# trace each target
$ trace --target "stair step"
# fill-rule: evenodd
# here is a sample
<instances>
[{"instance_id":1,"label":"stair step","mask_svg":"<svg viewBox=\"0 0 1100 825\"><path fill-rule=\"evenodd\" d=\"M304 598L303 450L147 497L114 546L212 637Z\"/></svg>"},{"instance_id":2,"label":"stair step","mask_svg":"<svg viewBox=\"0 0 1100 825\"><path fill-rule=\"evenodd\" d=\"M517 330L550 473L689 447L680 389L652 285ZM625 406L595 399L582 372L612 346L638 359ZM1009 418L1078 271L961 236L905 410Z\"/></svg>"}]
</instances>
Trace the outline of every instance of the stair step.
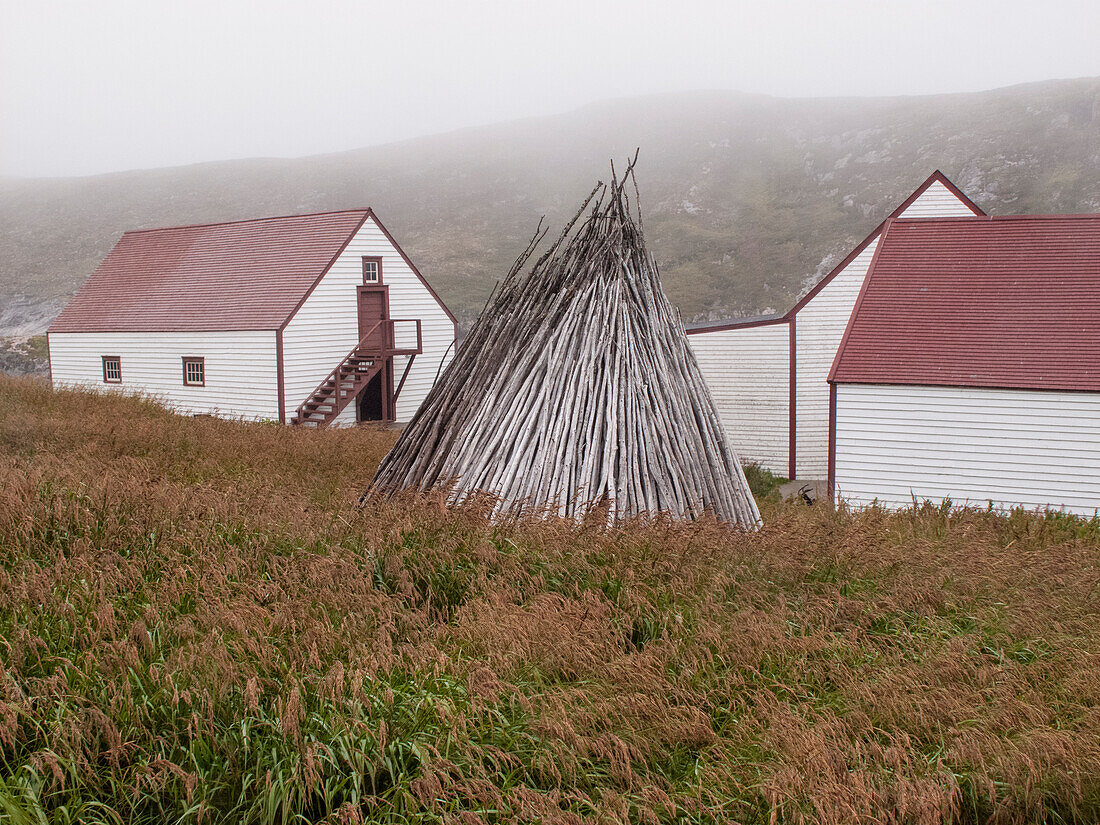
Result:
<instances>
[{"instance_id":1,"label":"stair step","mask_svg":"<svg viewBox=\"0 0 1100 825\"><path fill-rule=\"evenodd\" d=\"M300 426L321 427L335 419L353 401L354 397L370 379L374 378L385 365L395 348L380 340L369 345L355 347L330 375L317 387L295 415L290 418L290 423Z\"/></svg>"}]
</instances>

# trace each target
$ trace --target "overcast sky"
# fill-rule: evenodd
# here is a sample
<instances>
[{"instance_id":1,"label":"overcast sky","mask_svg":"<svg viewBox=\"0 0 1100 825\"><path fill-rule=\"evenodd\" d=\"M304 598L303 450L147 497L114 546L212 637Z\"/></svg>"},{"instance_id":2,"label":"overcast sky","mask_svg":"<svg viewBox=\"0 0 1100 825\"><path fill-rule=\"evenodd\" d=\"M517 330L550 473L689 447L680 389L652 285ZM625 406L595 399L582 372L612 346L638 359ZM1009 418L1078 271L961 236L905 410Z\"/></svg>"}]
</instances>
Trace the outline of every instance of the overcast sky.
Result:
<instances>
[{"instance_id":1,"label":"overcast sky","mask_svg":"<svg viewBox=\"0 0 1100 825\"><path fill-rule=\"evenodd\" d=\"M353 148L507 119L559 112L605 98L694 89L730 89L784 96L885 95L973 91L1036 80L1100 75L1100 3L1095 0L920 0L759 0L744 2L553 0L487 0L483 2L215 0L0 0L0 174L25 176L85 174L259 155L294 156Z\"/></svg>"}]
</instances>

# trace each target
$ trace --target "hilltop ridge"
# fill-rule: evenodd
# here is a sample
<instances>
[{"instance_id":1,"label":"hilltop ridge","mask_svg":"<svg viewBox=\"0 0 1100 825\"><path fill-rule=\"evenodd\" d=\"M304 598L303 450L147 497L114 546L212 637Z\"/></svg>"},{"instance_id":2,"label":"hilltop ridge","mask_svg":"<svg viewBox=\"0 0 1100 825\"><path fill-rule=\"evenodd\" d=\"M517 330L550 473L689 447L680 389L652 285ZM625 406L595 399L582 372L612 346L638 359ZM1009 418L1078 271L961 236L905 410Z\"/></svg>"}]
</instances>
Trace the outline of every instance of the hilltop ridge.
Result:
<instances>
[{"instance_id":1,"label":"hilltop ridge","mask_svg":"<svg viewBox=\"0 0 1100 825\"><path fill-rule=\"evenodd\" d=\"M670 94L595 103L564 114L473 128L381 146L295 159L251 159L75 178L0 180L0 335L29 334L45 326L126 229L372 206L465 325L479 311L496 277L504 273L544 213L557 226L594 178L606 174L608 158L624 158L640 146L639 179L648 240L662 270L666 291L690 322L783 310L937 167L993 214L1098 211L1100 201L1100 77L1029 84L985 92L917 97L788 99L721 91Z\"/></svg>"}]
</instances>

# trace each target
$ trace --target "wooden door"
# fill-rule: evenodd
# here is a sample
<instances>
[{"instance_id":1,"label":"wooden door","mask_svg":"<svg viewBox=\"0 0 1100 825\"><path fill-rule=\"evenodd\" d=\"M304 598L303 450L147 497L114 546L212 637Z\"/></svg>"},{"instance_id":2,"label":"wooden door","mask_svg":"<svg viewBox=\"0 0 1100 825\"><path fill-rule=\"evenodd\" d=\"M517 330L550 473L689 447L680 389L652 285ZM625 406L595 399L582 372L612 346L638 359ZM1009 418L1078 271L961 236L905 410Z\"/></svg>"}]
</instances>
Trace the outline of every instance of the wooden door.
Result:
<instances>
[{"instance_id":1,"label":"wooden door","mask_svg":"<svg viewBox=\"0 0 1100 825\"><path fill-rule=\"evenodd\" d=\"M392 325L379 325L379 321L390 319L388 286L376 285L358 286L358 326L360 340L369 335L362 346L380 353L387 347L394 347ZM357 400L358 421L394 421L393 384L393 367L392 358L387 358L381 372L372 379L363 390Z\"/></svg>"},{"instance_id":2,"label":"wooden door","mask_svg":"<svg viewBox=\"0 0 1100 825\"><path fill-rule=\"evenodd\" d=\"M366 344L371 347L381 349L387 341L388 331L385 327L390 325L376 326L379 322L389 318L388 286L359 286L358 291L358 328L360 340L369 333L371 334Z\"/></svg>"}]
</instances>

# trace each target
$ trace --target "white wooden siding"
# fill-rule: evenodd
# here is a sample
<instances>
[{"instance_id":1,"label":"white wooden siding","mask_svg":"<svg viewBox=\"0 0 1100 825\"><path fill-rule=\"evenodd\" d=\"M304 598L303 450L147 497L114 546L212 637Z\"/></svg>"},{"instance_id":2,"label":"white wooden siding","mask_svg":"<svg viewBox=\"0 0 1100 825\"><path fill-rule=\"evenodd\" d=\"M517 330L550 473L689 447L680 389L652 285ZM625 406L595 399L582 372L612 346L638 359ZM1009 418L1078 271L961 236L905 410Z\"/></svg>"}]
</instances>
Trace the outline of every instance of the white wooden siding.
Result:
<instances>
[{"instance_id":1,"label":"white wooden siding","mask_svg":"<svg viewBox=\"0 0 1100 825\"><path fill-rule=\"evenodd\" d=\"M796 357L796 442L795 454L796 477L800 479L824 479L827 475L829 400L828 375L878 242L877 237L797 313L795 323Z\"/></svg>"},{"instance_id":2,"label":"white wooden siding","mask_svg":"<svg viewBox=\"0 0 1100 825\"><path fill-rule=\"evenodd\" d=\"M362 285L362 256L382 256L383 285L389 285L390 315L394 319L421 318L424 352L417 356L397 403L396 420L405 423L411 418L432 386L441 362L453 357L454 323L370 217L284 329L283 346L285 405L288 420L318 385L358 342L357 286ZM415 324L398 324L396 329L397 345L415 344ZM354 405L349 405L334 424L355 423ZM407 356L395 359L395 389L405 369Z\"/></svg>"},{"instance_id":3,"label":"white wooden siding","mask_svg":"<svg viewBox=\"0 0 1100 825\"><path fill-rule=\"evenodd\" d=\"M788 419L789 397L789 328L787 322L769 325L692 334L688 338L717 408L728 440L740 460L744 463L754 462L781 476L787 476L789 438Z\"/></svg>"},{"instance_id":4,"label":"white wooden siding","mask_svg":"<svg viewBox=\"0 0 1100 825\"><path fill-rule=\"evenodd\" d=\"M858 506L876 501L888 507L906 507L926 499L939 502L948 497L953 503L986 506L1060 509L1091 517L1100 505L1100 394L943 387L917 387L874 385L839 385L837 389L836 442L836 489L839 496Z\"/></svg>"},{"instance_id":5,"label":"white wooden siding","mask_svg":"<svg viewBox=\"0 0 1100 825\"><path fill-rule=\"evenodd\" d=\"M357 424L357 412L356 405L353 401L327 426L335 427L354 426ZM293 414L293 411L288 410L288 416Z\"/></svg>"},{"instance_id":6,"label":"white wooden siding","mask_svg":"<svg viewBox=\"0 0 1100 825\"><path fill-rule=\"evenodd\" d=\"M948 217L972 217L976 213L941 182L937 180L930 186L908 207L898 216L902 218Z\"/></svg>"},{"instance_id":7,"label":"white wooden siding","mask_svg":"<svg viewBox=\"0 0 1100 825\"><path fill-rule=\"evenodd\" d=\"M829 410L829 392L827 378L878 242L877 237L796 314L796 477L802 479L825 479L827 475ZM936 181L900 215L905 218L971 216L974 212L941 182Z\"/></svg>"},{"instance_id":8,"label":"white wooden siding","mask_svg":"<svg viewBox=\"0 0 1100 825\"><path fill-rule=\"evenodd\" d=\"M273 331L215 332L50 333L49 339L52 381L55 387L87 387L99 390L146 394L178 412L187 414L202 413L245 419L278 419L275 335ZM185 355L205 358L205 387L183 385L182 359ZM121 357L122 384L103 383L102 359L104 355Z\"/></svg>"}]
</instances>

